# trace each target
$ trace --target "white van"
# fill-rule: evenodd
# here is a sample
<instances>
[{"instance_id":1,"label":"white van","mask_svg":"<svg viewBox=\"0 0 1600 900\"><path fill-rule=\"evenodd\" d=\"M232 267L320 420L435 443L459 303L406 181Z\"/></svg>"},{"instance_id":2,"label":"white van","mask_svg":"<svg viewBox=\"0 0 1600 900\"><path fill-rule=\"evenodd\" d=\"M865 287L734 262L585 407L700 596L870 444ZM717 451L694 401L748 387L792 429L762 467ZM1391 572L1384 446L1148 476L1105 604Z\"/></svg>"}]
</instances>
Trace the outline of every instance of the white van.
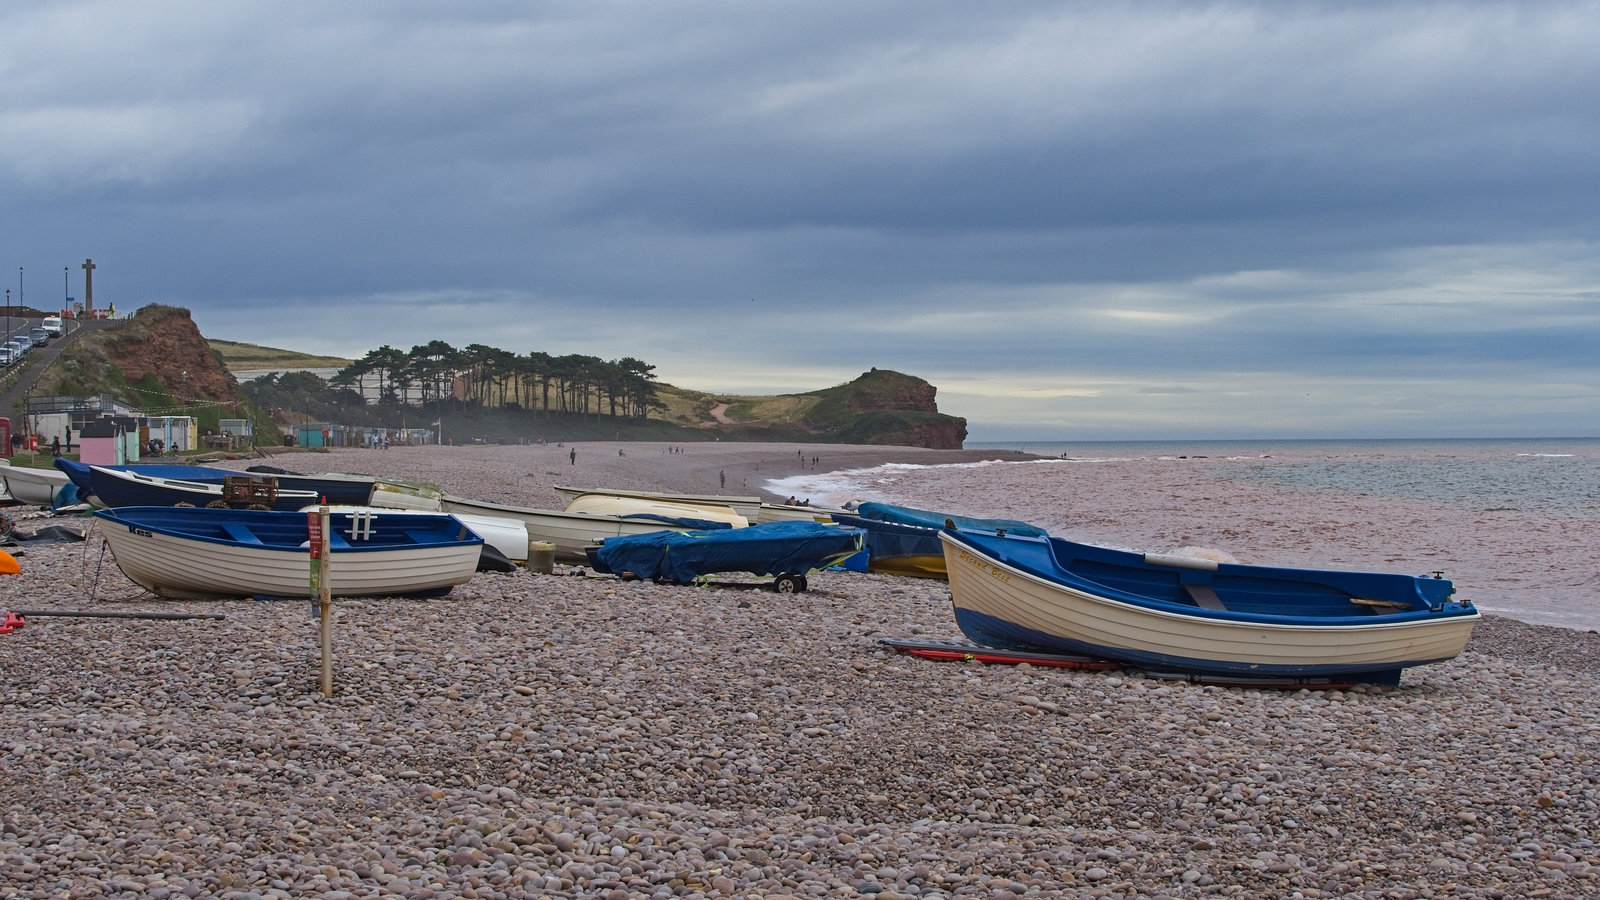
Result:
<instances>
[{"instance_id":1,"label":"white van","mask_svg":"<svg viewBox=\"0 0 1600 900\"><path fill-rule=\"evenodd\" d=\"M49 316L42 318L41 327L53 337L60 337L63 333L63 319L59 316Z\"/></svg>"}]
</instances>

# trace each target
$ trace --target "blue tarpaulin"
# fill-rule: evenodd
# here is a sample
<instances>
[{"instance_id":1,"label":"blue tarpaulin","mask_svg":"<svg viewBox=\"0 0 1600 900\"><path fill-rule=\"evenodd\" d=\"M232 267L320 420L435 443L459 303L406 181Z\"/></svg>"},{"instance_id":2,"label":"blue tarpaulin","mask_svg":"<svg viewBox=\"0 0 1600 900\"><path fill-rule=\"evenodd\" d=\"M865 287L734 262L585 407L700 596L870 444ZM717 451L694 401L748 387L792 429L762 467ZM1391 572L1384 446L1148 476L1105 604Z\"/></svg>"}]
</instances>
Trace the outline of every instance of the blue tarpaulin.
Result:
<instances>
[{"instance_id":1,"label":"blue tarpaulin","mask_svg":"<svg viewBox=\"0 0 1600 900\"><path fill-rule=\"evenodd\" d=\"M862 546L862 533L855 529L814 522L775 522L737 529L680 532L666 531L606 539L593 555L598 568L615 573L629 573L644 579L662 578L685 583L704 575L731 572L744 572L756 575L801 574L832 565L858 552Z\"/></svg>"}]
</instances>

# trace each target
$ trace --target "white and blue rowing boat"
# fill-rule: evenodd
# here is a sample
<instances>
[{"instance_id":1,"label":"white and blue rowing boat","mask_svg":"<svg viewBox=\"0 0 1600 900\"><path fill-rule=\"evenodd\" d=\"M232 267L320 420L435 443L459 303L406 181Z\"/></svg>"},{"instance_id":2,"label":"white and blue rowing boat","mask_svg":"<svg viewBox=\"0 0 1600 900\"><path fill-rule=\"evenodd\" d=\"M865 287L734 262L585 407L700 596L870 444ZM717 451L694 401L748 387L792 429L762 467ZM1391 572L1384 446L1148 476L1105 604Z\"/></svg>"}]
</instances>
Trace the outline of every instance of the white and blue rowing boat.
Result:
<instances>
[{"instance_id":1,"label":"white and blue rowing boat","mask_svg":"<svg viewBox=\"0 0 1600 900\"><path fill-rule=\"evenodd\" d=\"M1455 600L1453 584L1442 577L1245 565L1114 550L1055 538L945 529L941 532L956 622L969 639L989 647L1095 656L1156 672L1239 678L1322 678L1397 685L1403 669L1452 659L1461 653L1480 615L1469 601Z\"/></svg>"},{"instance_id":2,"label":"white and blue rowing boat","mask_svg":"<svg viewBox=\"0 0 1600 900\"><path fill-rule=\"evenodd\" d=\"M192 507L123 507L95 512L117 565L129 579L152 593L165 598L304 597L309 595L310 529L308 513ZM484 540L453 516L443 514L375 516L341 512L330 515L329 591L332 596L441 596L474 577Z\"/></svg>"}]
</instances>

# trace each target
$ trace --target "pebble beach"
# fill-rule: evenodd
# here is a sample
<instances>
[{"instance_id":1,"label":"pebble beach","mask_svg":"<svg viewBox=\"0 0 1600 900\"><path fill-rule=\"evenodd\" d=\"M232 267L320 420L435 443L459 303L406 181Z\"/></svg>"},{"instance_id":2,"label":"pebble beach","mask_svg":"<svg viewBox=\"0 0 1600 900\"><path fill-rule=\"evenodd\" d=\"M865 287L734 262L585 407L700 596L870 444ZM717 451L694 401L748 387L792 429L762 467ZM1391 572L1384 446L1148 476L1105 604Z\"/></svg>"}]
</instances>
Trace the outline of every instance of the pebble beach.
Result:
<instances>
[{"instance_id":1,"label":"pebble beach","mask_svg":"<svg viewBox=\"0 0 1600 900\"><path fill-rule=\"evenodd\" d=\"M1600 634L1486 615L1458 660L1407 670L1400 686L1318 691L1218 687L1101 671L922 660L884 648L883 636L958 639L944 582L859 573L817 573L805 594L782 595L741 585L692 588L623 581L560 565L553 574L480 574L442 600L365 599L336 601L334 697L321 695L317 620L308 602L159 601L125 581L91 527L85 543L24 547L20 573L0 580L0 608L222 614L222 619L161 620L36 617L0 640L0 896L156 898L1113 897L1499 898L1600 896L1600 709L1595 702ZM357 471L431 483L457 494L529 506L560 507L554 484L755 495L769 479L878 465L977 461L1021 454L804 444L552 444L541 446L398 447L287 455L265 462L300 471ZM949 511L1017 517L1020 498L992 504L963 496ZM18 530L90 521L12 509ZM1408 571L1410 560L1368 556L1338 565ZM1257 485L1248 506L1272 502Z\"/></svg>"}]
</instances>

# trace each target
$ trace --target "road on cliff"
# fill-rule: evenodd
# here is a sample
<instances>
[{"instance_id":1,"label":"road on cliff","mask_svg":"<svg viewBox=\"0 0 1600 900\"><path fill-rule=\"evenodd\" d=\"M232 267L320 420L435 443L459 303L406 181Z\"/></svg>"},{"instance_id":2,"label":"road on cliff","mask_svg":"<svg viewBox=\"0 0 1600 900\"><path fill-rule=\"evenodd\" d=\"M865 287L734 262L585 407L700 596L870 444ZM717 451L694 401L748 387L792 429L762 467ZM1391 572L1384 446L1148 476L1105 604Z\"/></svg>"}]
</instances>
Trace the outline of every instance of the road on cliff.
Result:
<instances>
[{"instance_id":1,"label":"road on cliff","mask_svg":"<svg viewBox=\"0 0 1600 900\"><path fill-rule=\"evenodd\" d=\"M51 340L46 346L33 349L22 362L8 368L0 378L0 415L11 420L13 433L24 433L21 415L23 398L29 395L42 375L65 349L87 334L105 329L114 323L110 319L68 319L63 322L66 331L62 336ZM30 325L40 324L38 319L28 319ZM13 322L25 321L19 318Z\"/></svg>"}]
</instances>

